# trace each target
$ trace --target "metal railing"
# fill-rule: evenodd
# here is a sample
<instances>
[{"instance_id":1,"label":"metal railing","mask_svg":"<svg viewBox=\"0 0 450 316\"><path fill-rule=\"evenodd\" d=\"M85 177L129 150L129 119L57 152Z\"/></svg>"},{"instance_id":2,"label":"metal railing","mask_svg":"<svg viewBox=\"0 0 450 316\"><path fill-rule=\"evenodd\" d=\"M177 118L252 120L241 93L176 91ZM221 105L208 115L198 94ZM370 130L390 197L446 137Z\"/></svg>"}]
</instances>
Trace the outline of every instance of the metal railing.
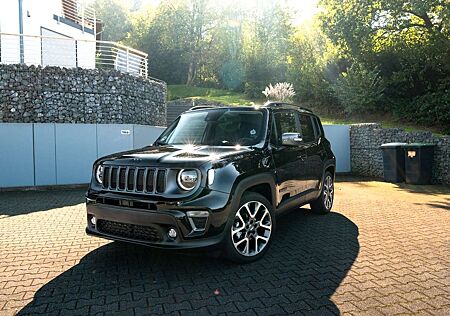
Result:
<instances>
[{"instance_id":1,"label":"metal railing","mask_svg":"<svg viewBox=\"0 0 450 316\"><path fill-rule=\"evenodd\" d=\"M66 37L60 37L29 35L6 33L0 33L0 63L7 64L18 64L22 62L28 65L55 66L70 68L80 67L90 69L113 69L130 74L147 78L148 76L148 54L138 50L114 42L77 39Z\"/></svg>"},{"instance_id":2,"label":"metal railing","mask_svg":"<svg viewBox=\"0 0 450 316\"><path fill-rule=\"evenodd\" d=\"M82 2L78 0L62 0L62 12L63 16L62 17L75 23L79 25L84 32L85 28L93 29L95 35L96 23L96 19L95 10L91 7L87 6Z\"/></svg>"}]
</instances>

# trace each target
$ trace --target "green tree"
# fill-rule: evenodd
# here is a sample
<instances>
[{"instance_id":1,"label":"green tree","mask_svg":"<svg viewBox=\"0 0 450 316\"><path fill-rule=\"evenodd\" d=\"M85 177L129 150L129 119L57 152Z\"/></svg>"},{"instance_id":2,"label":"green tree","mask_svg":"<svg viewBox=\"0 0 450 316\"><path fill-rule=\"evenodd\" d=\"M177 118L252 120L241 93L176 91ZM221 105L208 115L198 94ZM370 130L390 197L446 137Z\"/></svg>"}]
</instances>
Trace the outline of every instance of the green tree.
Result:
<instances>
[{"instance_id":1,"label":"green tree","mask_svg":"<svg viewBox=\"0 0 450 316\"><path fill-rule=\"evenodd\" d=\"M129 8L127 4L124 0L95 0L92 5L96 12L96 17L103 22L103 30L101 34L102 40L109 41L120 41L126 38L128 33L131 29L131 24L130 17Z\"/></svg>"},{"instance_id":2,"label":"green tree","mask_svg":"<svg viewBox=\"0 0 450 316\"><path fill-rule=\"evenodd\" d=\"M394 45L400 41L407 41L411 43L415 43L437 37L449 39L450 17L450 4L445 0L412 0L408 1L400 0L321 0L321 4L325 7L321 16L323 30L333 42L357 58L364 54L382 49L387 46Z\"/></svg>"},{"instance_id":3,"label":"green tree","mask_svg":"<svg viewBox=\"0 0 450 316\"><path fill-rule=\"evenodd\" d=\"M188 2L186 7L187 11L187 26L188 56L188 70L186 84L191 85L194 83L197 77L197 72L204 62L205 55L212 47L215 38L212 35L212 31L217 25L217 20L215 19L214 12L209 5L209 1L203 0L192 0Z\"/></svg>"},{"instance_id":4,"label":"green tree","mask_svg":"<svg viewBox=\"0 0 450 316\"><path fill-rule=\"evenodd\" d=\"M245 79L244 53L243 48L243 30L247 15L238 2L231 2L224 6L218 16L219 22L215 32L216 43L214 61L213 63L215 76L217 75L218 83L222 88L242 90Z\"/></svg>"},{"instance_id":5,"label":"green tree","mask_svg":"<svg viewBox=\"0 0 450 316\"><path fill-rule=\"evenodd\" d=\"M140 12L133 17L132 30L126 42L135 44L139 48L149 53L149 68L152 75L167 81L168 83L177 84L185 83L189 85L195 84L203 68L203 73L207 72L204 66L212 59L210 55L215 44L213 33L217 22L209 5L209 1L203 0L181 0L177 1L165 1L160 3L157 8L153 8L153 13L148 10Z\"/></svg>"},{"instance_id":6,"label":"green tree","mask_svg":"<svg viewBox=\"0 0 450 316\"><path fill-rule=\"evenodd\" d=\"M267 1L262 1L262 5L254 8L248 17L244 29L244 46L246 77L246 82L245 91L248 96L256 98L262 98L262 92L267 84L286 81L288 64L288 56L289 40L293 30L291 23L291 16L288 8L283 7L278 3Z\"/></svg>"},{"instance_id":7,"label":"green tree","mask_svg":"<svg viewBox=\"0 0 450 316\"><path fill-rule=\"evenodd\" d=\"M353 114L360 113L364 111L376 111L380 109L380 102L383 96L384 86L377 69L369 70L359 63L355 63L337 79L336 83L331 86L344 109L347 114Z\"/></svg>"},{"instance_id":8,"label":"green tree","mask_svg":"<svg viewBox=\"0 0 450 316\"><path fill-rule=\"evenodd\" d=\"M339 68L337 64L338 58L336 48L330 41L321 31L317 25L316 21L308 21L297 27L295 32L291 38L290 43L288 63L288 75L289 81L293 83L297 94L297 100L308 102L328 107L336 102L330 85L339 77Z\"/></svg>"},{"instance_id":9,"label":"green tree","mask_svg":"<svg viewBox=\"0 0 450 316\"><path fill-rule=\"evenodd\" d=\"M447 98L442 98L450 89L450 66L448 62L450 58L450 3L445 0L378 0L374 1L364 0L322 0L321 4L325 7L321 16L321 25L323 30L333 43L339 47L339 54L347 59L349 64L360 63L367 69L379 69L381 77L385 85L384 98L385 109L401 118L434 126L437 122L449 126L450 122L444 113L450 112Z\"/></svg>"}]
</instances>

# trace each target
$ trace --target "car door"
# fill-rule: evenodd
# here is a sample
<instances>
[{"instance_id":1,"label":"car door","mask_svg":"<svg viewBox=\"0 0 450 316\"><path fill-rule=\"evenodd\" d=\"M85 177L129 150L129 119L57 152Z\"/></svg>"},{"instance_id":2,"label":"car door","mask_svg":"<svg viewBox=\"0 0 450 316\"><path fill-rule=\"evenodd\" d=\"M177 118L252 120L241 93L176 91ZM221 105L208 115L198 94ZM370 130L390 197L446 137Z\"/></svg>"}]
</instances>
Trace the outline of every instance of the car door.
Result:
<instances>
[{"instance_id":1,"label":"car door","mask_svg":"<svg viewBox=\"0 0 450 316\"><path fill-rule=\"evenodd\" d=\"M316 131L315 125L312 116L304 113L299 113L299 118L301 130L302 140L302 146L306 152L305 169L305 178L304 185L306 190L318 189L320 181L322 176L323 168L323 164L321 156L321 151L322 147L320 144L320 135L319 131Z\"/></svg>"},{"instance_id":2,"label":"car door","mask_svg":"<svg viewBox=\"0 0 450 316\"><path fill-rule=\"evenodd\" d=\"M273 158L276 170L277 188L277 197L278 203L287 201L291 198L305 191L304 181L306 177L305 168L306 153L304 147L300 146L287 146L282 144L282 135L285 133L300 133L300 126L296 110L280 110L273 113L271 141Z\"/></svg>"}]
</instances>

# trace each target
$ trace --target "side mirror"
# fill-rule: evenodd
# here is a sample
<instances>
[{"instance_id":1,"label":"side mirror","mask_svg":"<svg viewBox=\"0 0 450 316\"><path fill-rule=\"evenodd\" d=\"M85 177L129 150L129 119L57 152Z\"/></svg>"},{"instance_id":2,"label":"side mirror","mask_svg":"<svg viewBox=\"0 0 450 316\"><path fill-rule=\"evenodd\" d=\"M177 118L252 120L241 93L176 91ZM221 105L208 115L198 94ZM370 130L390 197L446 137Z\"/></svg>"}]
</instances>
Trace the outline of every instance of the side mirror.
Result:
<instances>
[{"instance_id":1,"label":"side mirror","mask_svg":"<svg viewBox=\"0 0 450 316\"><path fill-rule=\"evenodd\" d=\"M303 140L300 134L296 133L283 133L282 136L282 145L287 146L296 146L300 145Z\"/></svg>"}]
</instances>

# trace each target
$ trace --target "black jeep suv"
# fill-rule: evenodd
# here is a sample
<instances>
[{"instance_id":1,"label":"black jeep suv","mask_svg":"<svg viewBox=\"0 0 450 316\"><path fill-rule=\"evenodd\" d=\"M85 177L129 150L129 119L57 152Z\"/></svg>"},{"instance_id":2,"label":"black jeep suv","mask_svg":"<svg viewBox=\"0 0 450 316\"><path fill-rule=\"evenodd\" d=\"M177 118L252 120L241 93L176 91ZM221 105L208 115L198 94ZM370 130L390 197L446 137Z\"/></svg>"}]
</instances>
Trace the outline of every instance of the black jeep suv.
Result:
<instances>
[{"instance_id":1,"label":"black jeep suv","mask_svg":"<svg viewBox=\"0 0 450 316\"><path fill-rule=\"evenodd\" d=\"M249 262L260 258L268 249L274 236L276 225L276 215L286 209L291 209L309 203L313 212L324 214L330 212L333 203L334 191L335 158L318 117L308 110L288 104L271 102L259 107L244 107L194 108L184 113L166 129L152 146L103 157L94 163L92 180L86 196L87 210L87 233L108 239L124 241L164 248L181 249L220 247L227 258L238 262Z\"/></svg>"}]
</instances>

